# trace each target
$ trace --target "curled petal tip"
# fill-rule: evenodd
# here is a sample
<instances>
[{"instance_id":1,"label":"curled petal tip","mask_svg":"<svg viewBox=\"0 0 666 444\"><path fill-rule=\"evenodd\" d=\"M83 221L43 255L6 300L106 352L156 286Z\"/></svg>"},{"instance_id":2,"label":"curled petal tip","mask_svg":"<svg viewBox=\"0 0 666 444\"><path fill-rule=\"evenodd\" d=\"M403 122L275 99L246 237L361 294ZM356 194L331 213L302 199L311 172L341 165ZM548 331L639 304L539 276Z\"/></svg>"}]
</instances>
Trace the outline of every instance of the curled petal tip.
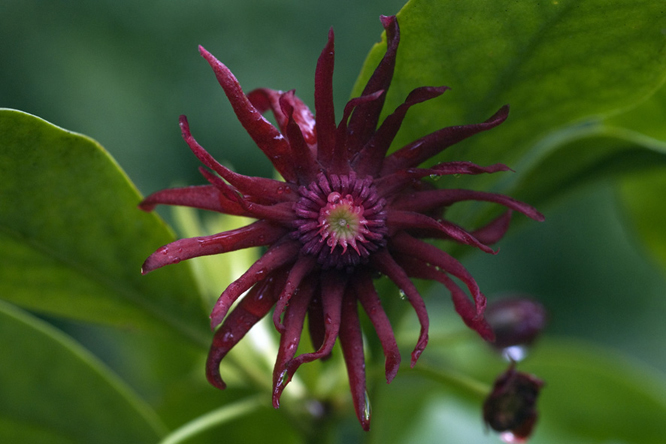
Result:
<instances>
[{"instance_id":1,"label":"curled petal tip","mask_svg":"<svg viewBox=\"0 0 666 444\"><path fill-rule=\"evenodd\" d=\"M389 27L392 23L396 21L396 17L394 16L388 16L380 15L380 20L384 28L385 28Z\"/></svg>"},{"instance_id":2,"label":"curled petal tip","mask_svg":"<svg viewBox=\"0 0 666 444\"><path fill-rule=\"evenodd\" d=\"M393 362L387 362L385 366L385 374L387 382L387 384L390 384L397 374L399 369L400 360L397 360Z\"/></svg>"}]
</instances>

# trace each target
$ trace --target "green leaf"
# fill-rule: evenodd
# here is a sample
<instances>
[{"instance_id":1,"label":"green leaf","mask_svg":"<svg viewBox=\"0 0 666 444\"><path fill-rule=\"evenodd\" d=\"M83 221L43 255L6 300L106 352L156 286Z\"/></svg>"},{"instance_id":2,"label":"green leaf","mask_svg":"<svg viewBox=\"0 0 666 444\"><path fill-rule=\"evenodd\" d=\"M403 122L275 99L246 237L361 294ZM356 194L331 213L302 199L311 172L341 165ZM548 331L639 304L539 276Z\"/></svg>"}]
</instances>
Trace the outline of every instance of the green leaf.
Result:
<instances>
[{"instance_id":1,"label":"green leaf","mask_svg":"<svg viewBox=\"0 0 666 444\"><path fill-rule=\"evenodd\" d=\"M519 179L509 194L516 198L527 201L534 205L539 205L560 197L582 185L598 180L615 177L622 177L652 169L666 166L666 143L624 128L614 127L600 123L572 127L558 132L543 141L534 151L541 153L537 161L525 168L524 173L517 174Z\"/></svg>"},{"instance_id":2,"label":"green leaf","mask_svg":"<svg viewBox=\"0 0 666 444\"><path fill-rule=\"evenodd\" d=\"M666 171L662 162L653 164L658 169L623 179L619 187L621 200L629 215L630 220L644 246L654 258L658 260L662 267L666 267L666 210L663 199L666 194ZM652 138L657 139L666 146L666 87L662 87L654 96L636 108L628 112L609 119L610 123L641 132Z\"/></svg>"},{"instance_id":3,"label":"green leaf","mask_svg":"<svg viewBox=\"0 0 666 444\"><path fill-rule=\"evenodd\" d=\"M666 171L662 169L625 179L620 185L620 194L624 208L628 211L630 220L644 246L663 268L666 268L666 235L665 231L666 223L666 209L664 205L666 193Z\"/></svg>"},{"instance_id":4,"label":"green leaf","mask_svg":"<svg viewBox=\"0 0 666 444\"><path fill-rule=\"evenodd\" d=\"M507 121L498 127L473 137L445 151L437 160L468 160L484 165L502 162L519 171L524 171L523 159L543 137L569 124L610 114L632 106L651 94L662 82L666 73L666 10L661 2L650 0L555 0L543 2L498 2L490 0L453 1L411 0L398 14L402 36L394 78L386 100L385 113L392 112L414 87L447 85L453 88L441 97L411 109L393 146L398 148L444 126L475 123L487 119L504 104L511 104L511 113ZM495 186L500 189L508 189L513 175L506 173L456 179L456 185L488 190ZM357 96L386 50L384 41L371 49L353 94ZM441 180L439 186L448 186L453 179Z\"/></svg>"},{"instance_id":5,"label":"green leaf","mask_svg":"<svg viewBox=\"0 0 666 444\"><path fill-rule=\"evenodd\" d=\"M93 356L70 338L47 324L8 304L0 301L0 341L3 345L0 374L0 442L15 443L114 443L155 443L165 433L164 428L154 412L148 407L121 381Z\"/></svg>"},{"instance_id":6,"label":"green leaf","mask_svg":"<svg viewBox=\"0 0 666 444\"><path fill-rule=\"evenodd\" d=\"M0 258L0 297L23 307L44 313L124 327L176 332L198 343L206 343L206 317L204 305L188 266L171 267L171 272L142 276L140 270L143 260L158 247L173 240L173 235L158 216L137 210L140 195L106 151L90 138L61 129L32 115L12 110L0 110Z\"/></svg>"}]
</instances>

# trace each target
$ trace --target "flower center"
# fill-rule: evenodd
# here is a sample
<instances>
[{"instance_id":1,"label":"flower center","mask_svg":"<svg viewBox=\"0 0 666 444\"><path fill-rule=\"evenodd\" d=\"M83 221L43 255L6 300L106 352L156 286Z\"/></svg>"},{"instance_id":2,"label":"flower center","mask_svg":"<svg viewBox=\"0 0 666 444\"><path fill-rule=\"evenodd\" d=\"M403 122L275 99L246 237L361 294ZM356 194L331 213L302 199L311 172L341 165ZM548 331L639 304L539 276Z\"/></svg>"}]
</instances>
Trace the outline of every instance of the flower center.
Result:
<instances>
[{"instance_id":1,"label":"flower center","mask_svg":"<svg viewBox=\"0 0 666 444\"><path fill-rule=\"evenodd\" d=\"M297 203L295 208L299 218L297 222L298 230L295 234L303 244L302 253L318 256L319 263L325 268L339 268L352 267L367 260L370 253L385 245L385 237L387 230L385 225L386 213L382 210L386 202L378 197L370 177L360 181L353 172L346 176L331 175L328 177L321 172L315 181L308 186L300 188L301 199Z\"/></svg>"}]
</instances>

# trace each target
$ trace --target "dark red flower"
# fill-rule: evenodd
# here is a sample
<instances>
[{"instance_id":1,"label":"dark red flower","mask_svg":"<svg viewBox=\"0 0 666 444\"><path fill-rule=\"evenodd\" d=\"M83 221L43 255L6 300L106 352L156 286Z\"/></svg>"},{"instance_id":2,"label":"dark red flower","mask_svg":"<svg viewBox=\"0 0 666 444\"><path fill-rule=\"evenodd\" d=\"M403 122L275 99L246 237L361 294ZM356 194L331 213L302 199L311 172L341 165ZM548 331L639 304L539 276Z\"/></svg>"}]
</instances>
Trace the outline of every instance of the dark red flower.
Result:
<instances>
[{"instance_id":1,"label":"dark red flower","mask_svg":"<svg viewBox=\"0 0 666 444\"><path fill-rule=\"evenodd\" d=\"M508 370L497 378L492 391L484 403L483 412L485 423L494 430L502 433L503 440L512 443L524 443L531 434L538 417L536 406L539 393L544 384L541 380L532 375L516 371L514 362L512 362Z\"/></svg>"},{"instance_id":2,"label":"dark red flower","mask_svg":"<svg viewBox=\"0 0 666 444\"><path fill-rule=\"evenodd\" d=\"M212 328L222 324L214 336L206 367L208 380L217 388L225 388L218 369L220 361L251 327L274 307L272 319L281 337L273 378L273 404L277 408L282 391L300 365L328 356L339 337L347 367L354 406L364 430L369 428L370 415L365 394L365 371L361 329L358 318L359 303L372 321L384 351L386 378L389 383L397 373L401 357L390 324L373 284L373 277L381 273L397 284L415 310L422 328L410 361L413 366L427 344L429 322L425 305L410 278L433 279L444 284L452 294L454 306L466 324L488 340L493 334L483 317L486 300L469 272L449 254L420 239L433 238L453 240L492 253L488 245L500 240L507 228L512 209L540 221L544 217L530 206L499 194L459 189L435 189L422 178L445 175L492 173L509 169L501 163L484 167L467 162L448 162L421 169L418 165L463 139L497 126L507 118L509 107L505 106L483 123L444 128L386 155L409 107L441 95L448 87L423 87L413 90L399 107L379 125L380 113L392 78L400 36L396 17L381 17L387 35L387 52L360 96L349 101L337 126L333 106L332 82L334 59L334 41L332 29L317 64L315 75L315 109L317 119L294 93L260 88L246 95L229 69L200 46L200 52L213 69L240 122L285 181L240 175L221 165L193 139L185 116L180 119L183 137L194 153L210 170L200 169L209 185L164 190L147 197L139 206L148 212L158 204L181 205L254 218L258 221L239 229L208 236L179 240L157 250L143 265L143 273L189 258L258 246L268 247L264 255L222 293L211 313ZM444 207L469 199L503 204L509 210L486 226L471 233L442 217ZM295 356L307 313L309 332L317 350ZM261 116L268 109L274 114L279 130ZM473 303L451 277L461 280L472 295ZM228 315L231 306L245 291L249 292Z\"/></svg>"}]
</instances>

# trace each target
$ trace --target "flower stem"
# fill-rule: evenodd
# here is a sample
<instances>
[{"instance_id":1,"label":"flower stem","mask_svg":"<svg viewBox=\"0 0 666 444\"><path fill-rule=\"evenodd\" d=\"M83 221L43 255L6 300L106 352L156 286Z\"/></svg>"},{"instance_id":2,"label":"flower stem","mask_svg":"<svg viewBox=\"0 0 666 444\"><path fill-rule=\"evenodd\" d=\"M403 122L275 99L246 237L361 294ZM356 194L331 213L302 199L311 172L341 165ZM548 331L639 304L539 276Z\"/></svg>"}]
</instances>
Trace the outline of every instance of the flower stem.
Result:
<instances>
[{"instance_id":1,"label":"flower stem","mask_svg":"<svg viewBox=\"0 0 666 444\"><path fill-rule=\"evenodd\" d=\"M258 396L250 397L214 410L187 423L172 432L163 439L159 444L176 444L184 442L197 435L247 414L266 404L263 394Z\"/></svg>"}]
</instances>

